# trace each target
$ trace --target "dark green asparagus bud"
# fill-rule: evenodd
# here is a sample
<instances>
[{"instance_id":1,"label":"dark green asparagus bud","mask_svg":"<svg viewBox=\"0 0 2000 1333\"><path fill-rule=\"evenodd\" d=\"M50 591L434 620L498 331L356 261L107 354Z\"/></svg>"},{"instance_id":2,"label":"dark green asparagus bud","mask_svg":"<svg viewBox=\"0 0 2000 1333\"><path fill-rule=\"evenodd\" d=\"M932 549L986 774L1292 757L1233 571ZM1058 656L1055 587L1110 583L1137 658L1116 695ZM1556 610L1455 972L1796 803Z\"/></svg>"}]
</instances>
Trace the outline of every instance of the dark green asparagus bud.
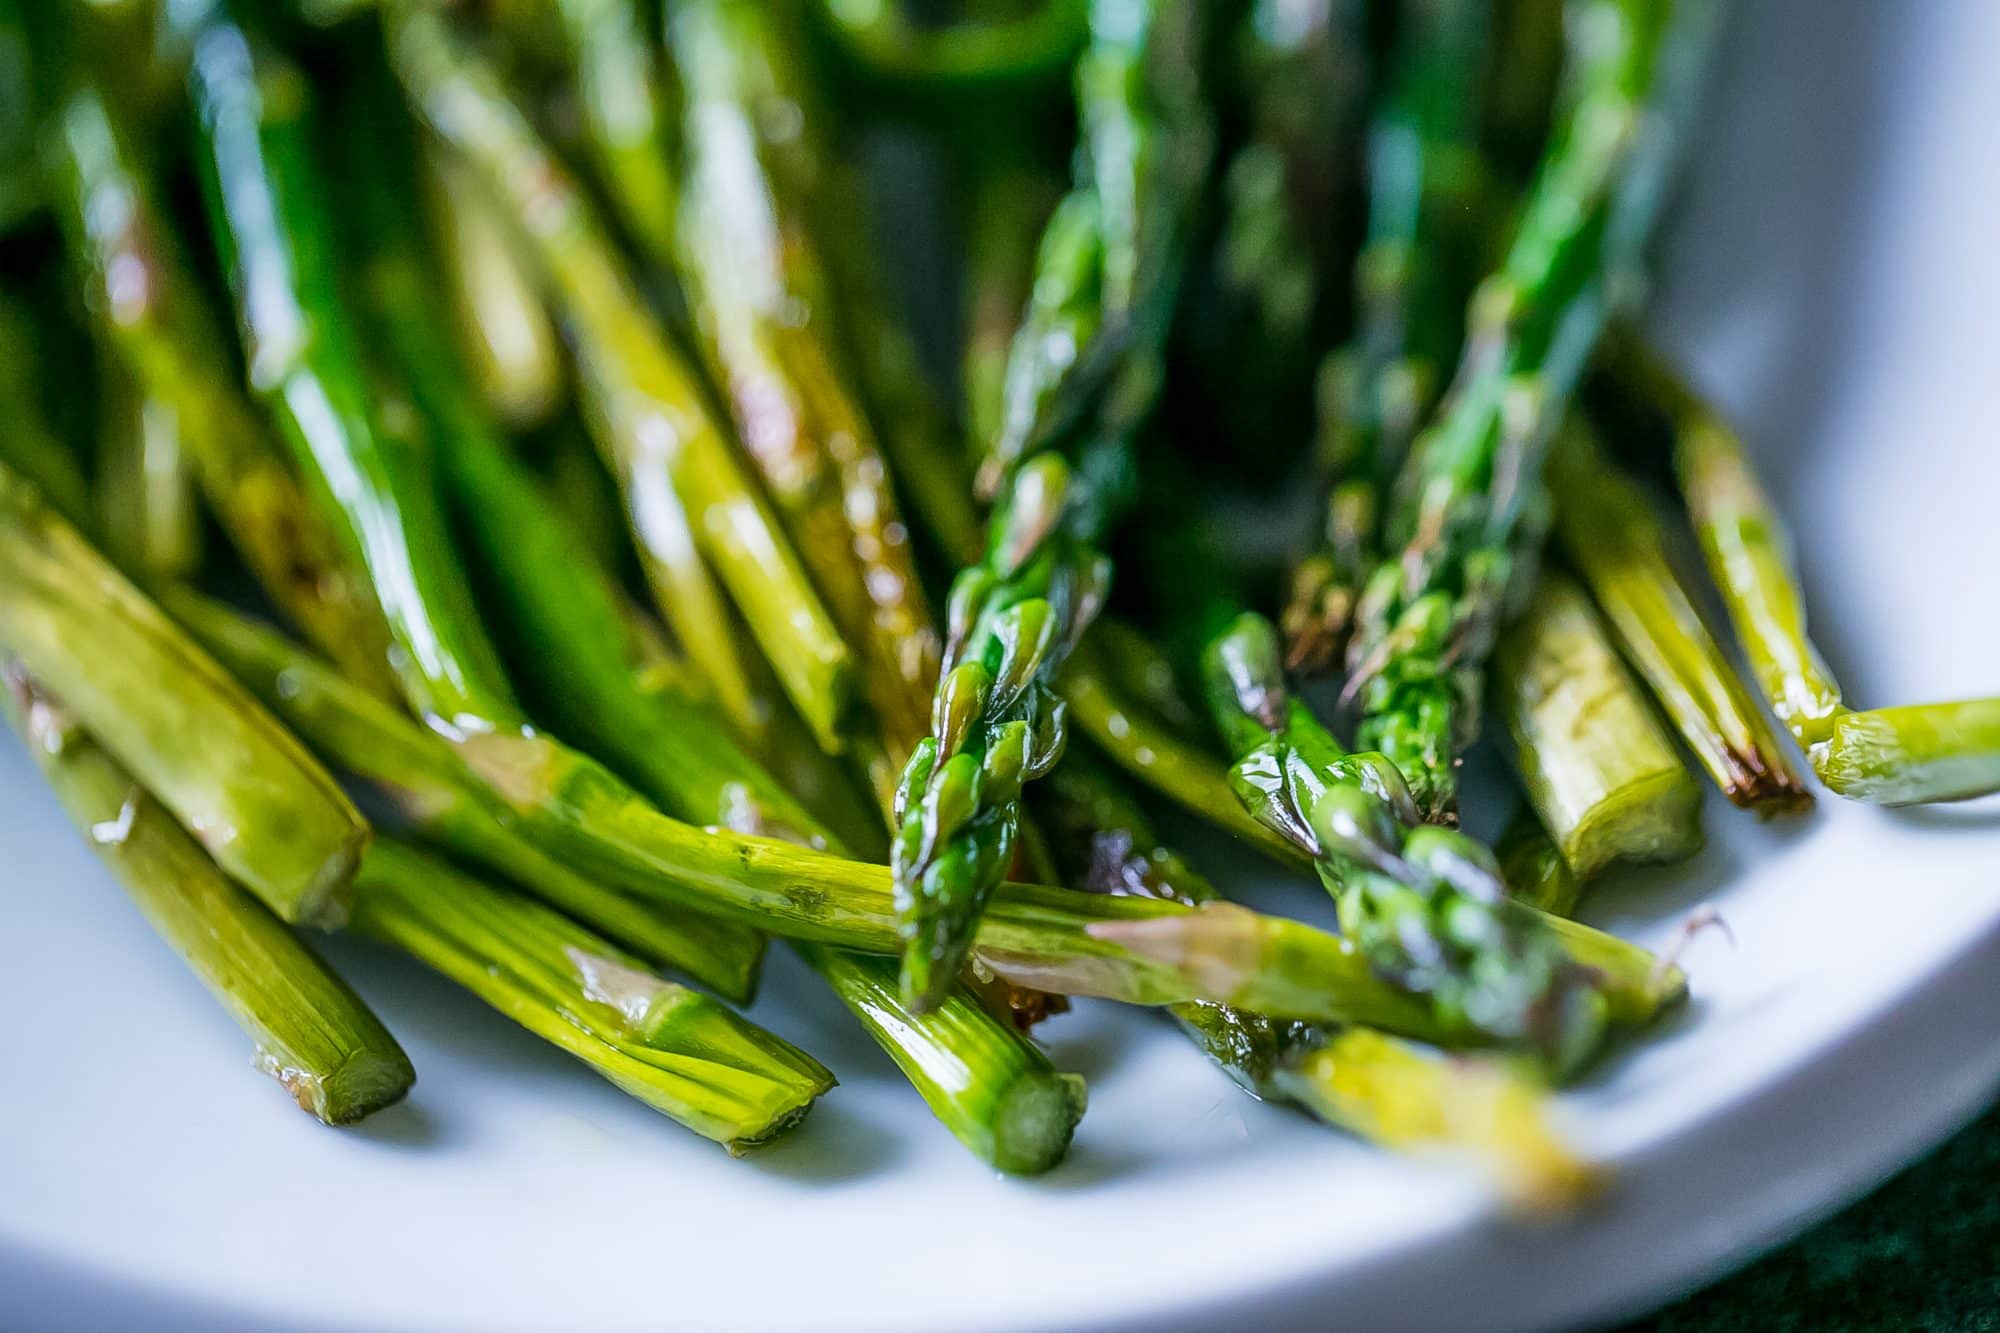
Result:
<instances>
[{"instance_id":1,"label":"dark green asparagus bud","mask_svg":"<svg viewBox=\"0 0 2000 1333\"><path fill-rule=\"evenodd\" d=\"M1678 112L1718 7L1713 0L1570 0L1568 28L1573 46L1563 102L1566 112L1527 199L1504 265L1481 285L1468 309L1466 347L1444 413L1415 443L1387 529L1394 552L1366 584L1348 654L1348 697L1363 705L1358 738L1403 766L1427 818L1450 818L1456 789L1455 756L1474 737L1485 661L1520 570L1523 524L1538 509L1540 457L1564 411L1612 304L1626 297L1631 272L1655 215Z\"/></svg>"},{"instance_id":2,"label":"dark green asparagus bud","mask_svg":"<svg viewBox=\"0 0 2000 1333\"><path fill-rule=\"evenodd\" d=\"M1204 652L1204 673L1217 723L1240 758L1231 773L1239 795L1252 813L1310 853L1339 910L1343 929L1384 979L1427 998L1442 1026L1535 1051L1555 1069L1571 1069L1594 1050L1604 1026L1603 1003L1551 934L1506 901L1497 868L1487 850L1455 831L1408 823L1416 812L1394 766L1377 754L1348 754L1303 704L1290 698L1280 668L1281 649L1275 630L1263 618L1246 615L1233 622Z\"/></svg>"}]
</instances>

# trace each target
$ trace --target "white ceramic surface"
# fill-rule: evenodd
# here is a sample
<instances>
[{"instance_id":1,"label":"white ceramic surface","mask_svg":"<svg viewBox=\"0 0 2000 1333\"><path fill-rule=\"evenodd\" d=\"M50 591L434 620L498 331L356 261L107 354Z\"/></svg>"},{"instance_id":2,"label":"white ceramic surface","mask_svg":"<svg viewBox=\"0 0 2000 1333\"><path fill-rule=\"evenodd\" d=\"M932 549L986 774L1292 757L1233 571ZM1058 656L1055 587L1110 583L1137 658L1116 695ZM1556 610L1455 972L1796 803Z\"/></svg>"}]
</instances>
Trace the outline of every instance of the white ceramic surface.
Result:
<instances>
[{"instance_id":1,"label":"white ceramic surface","mask_svg":"<svg viewBox=\"0 0 2000 1333\"><path fill-rule=\"evenodd\" d=\"M615 1329L1057 1327L1527 1328L1599 1318L1655 1301L1844 1201L1971 1114L2000 1077L2000 810L1992 805L1901 815L1830 803L1803 824L1766 827L1711 807L1712 849L1690 868L1620 879L1591 908L1596 921L1654 942L1695 902L1720 903L1738 943L1707 935L1689 955L1696 1001L1660 1038L1619 1056L1564 1104L1578 1141L1623 1167L1623 1188L1586 1220L1543 1230L1504 1226L1453 1172L1389 1160L1235 1092L1159 1022L1094 1004L1046 1029L1057 1063L1090 1075L1093 1101L1069 1164L1045 1180L1015 1184L980 1169L928 1119L883 1058L780 959L756 1015L823 1056L844 1079L800 1134L740 1163L656 1118L442 982L361 945L338 941L330 952L408 1045L421 1076L412 1101L351 1132L319 1129L249 1066L245 1043L95 867L12 743L0 751L0 1327L17 1328ZM2000 122L2000 7L1984 1L1760 0L1738 6L1661 283L1658 321L1755 438L1800 537L1820 642L1862 701L1910 701L2000 689L2000 497L1992 346L2000 328L2000 175L1991 128ZM1314 895L1300 886L1262 900L1310 913Z\"/></svg>"}]
</instances>

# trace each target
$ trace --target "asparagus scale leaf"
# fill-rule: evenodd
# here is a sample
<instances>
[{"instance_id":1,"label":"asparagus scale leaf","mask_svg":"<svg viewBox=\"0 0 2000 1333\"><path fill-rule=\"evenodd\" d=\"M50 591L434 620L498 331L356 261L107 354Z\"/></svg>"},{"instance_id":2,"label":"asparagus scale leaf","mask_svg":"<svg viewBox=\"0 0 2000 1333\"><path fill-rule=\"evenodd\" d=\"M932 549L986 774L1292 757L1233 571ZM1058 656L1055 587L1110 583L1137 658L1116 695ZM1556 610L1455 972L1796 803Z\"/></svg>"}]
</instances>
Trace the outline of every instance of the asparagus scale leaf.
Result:
<instances>
[{"instance_id":1,"label":"asparagus scale leaf","mask_svg":"<svg viewBox=\"0 0 2000 1333\"><path fill-rule=\"evenodd\" d=\"M1511 1065L1493 1060L1452 1058L1371 1029L1277 1020L1226 1005L1197 1001L1169 1007L1176 1024L1224 1073L1255 1097L1292 1106L1380 1146L1403 1152L1447 1151L1468 1155L1493 1177L1511 1201L1528 1210L1558 1210L1573 1204L1594 1185L1595 1175L1568 1151L1547 1124L1544 1092L1537 1081ZM1073 878L1093 891L1168 899L1192 906L1215 898L1215 889L1177 854L1160 843L1148 819L1095 756L1077 748L1040 787L1037 806Z\"/></svg>"}]
</instances>

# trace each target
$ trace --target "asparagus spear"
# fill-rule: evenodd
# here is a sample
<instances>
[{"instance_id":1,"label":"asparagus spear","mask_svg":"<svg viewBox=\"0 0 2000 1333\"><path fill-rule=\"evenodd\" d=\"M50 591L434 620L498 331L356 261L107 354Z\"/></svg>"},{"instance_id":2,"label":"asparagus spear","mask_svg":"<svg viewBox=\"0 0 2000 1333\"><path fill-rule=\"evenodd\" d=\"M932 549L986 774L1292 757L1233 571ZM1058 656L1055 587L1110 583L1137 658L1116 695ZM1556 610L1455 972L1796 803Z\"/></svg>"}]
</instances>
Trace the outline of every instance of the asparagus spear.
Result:
<instances>
[{"instance_id":1,"label":"asparagus spear","mask_svg":"<svg viewBox=\"0 0 2000 1333\"><path fill-rule=\"evenodd\" d=\"M1511 821L1495 849L1508 891L1517 901L1553 916L1566 917L1573 913L1581 897L1583 881L1534 811L1524 810Z\"/></svg>"},{"instance_id":2,"label":"asparagus spear","mask_svg":"<svg viewBox=\"0 0 2000 1333\"><path fill-rule=\"evenodd\" d=\"M1061 1161L1086 1106L1085 1084L1079 1076L1055 1073L1040 1050L1009 1026L997 1021L964 986L953 988L935 1008L916 1017L901 1000L894 961L802 943L800 954L834 989L915 1086L938 1119L977 1156L1005 1173L1021 1175L1041 1174Z\"/></svg>"},{"instance_id":3,"label":"asparagus spear","mask_svg":"<svg viewBox=\"0 0 2000 1333\"><path fill-rule=\"evenodd\" d=\"M513 828L500 801L458 762L449 745L269 628L189 590L175 590L167 599L173 614L231 671L323 757L372 783L420 839L527 889L593 930L653 963L686 974L733 1000L747 1003L753 992L764 945L759 935L740 926L688 912L668 913L601 886L535 847Z\"/></svg>"},{"instance_id":4,"label":"asparagus spear","mask_svg":"<svg viewBox=\"0 0 2000 1333\"><path fill-rule=\"evenodd\" d=\"M1669 560L1663 523L1642 491L1606 460L1594 436L1580 426L1567 430L1550 459L1549 477L1563 549L1588 586L1626 652L1661 703L1686 744L1732 803L1768 814L1807 807L1811 799L1773 731L1707 629Z\"/></svg>"},{"instance_id":5,"label":"asparagus spear","mask_svg":"<svg viewBox=\"0 0 2000 1333\"><path fill-rule=\"evenodd\" d=\"M0 652L51 693L59 691L65 707L105 750L199 840L221 867L286 921L331 926L343 917L350 878L369 829L328 773L232 679L42 502L32 486L0 465Z\"/></svg>"},{"instance_id":6,"label":"asparagus spear","mask_svg":"<svg viewBox=\"0 0 2000 1333\"><path fill-rule=\"evenodd\" d=\"M302 1108L327 1124L349 1124L401 1099L415 1079L408 1057L363 1002L263 905L225 879L207 853L60 705L11 666L3 694L6 713L71 818L156 931L181 957L255 1044L255 1066L278 1079Z\"/></svg>"},{"instance_id":7,"label":"asparagus spear","mask_svg":"<svg viewBox=\"0 0 2000 1333\"><path fill-rule=\"evenodd\" d=\"M562 314L583 374L587 418L620 482L654 596L740 730L760 735L764 715L697 547L712 563L791 698L824 747L838 750L852 691L850 655L772 514L708 410L698 379L651 320L590 207L482 62L453 34L442 15L420 6L397 9L391 22L391 60L421 118L474 169L493 196L521 221L545 286Z\"/></svg>"},{"instance_id":8,"label":"asparagus spear","mask_svg":"<svg viewBox=\"0 0 2000 1333\"><path fill-rule=\"evenodd\" d=\"M1500 1063L1441 1059L1437 1053L1369 1029L1280 1021L1221 1005L1194 1001L1168 1010L1182 1030L1233 1080L1260 1099L1288 1104L1379 1145L1400 1151L1453 1150L1468 1152L1493 1174L1511 1199L1529 1208L1553 1209L1571 1204L1592 1183L1592 1173L1571 1155L1545 1124L1542 1092L1533 1081ZM1213 886L1175 853L1160 844L1149 821L1093 754L1074 747L1041 788L1037 805L1072 878L1092 891L1163 898L1193 905L1216 897Z\"/></svg>"},{"instance_id":9,"label":"asparagus spear","mask_svg":"<svg viewBox=\"0 0 2000 1333\"><path fill-rule=\"evenodd\" d=\"M1500 638L1494 657L1496 709L1513 742L1512 755L1533 809L1576 878L1587 879L1618 860L1663 861L1689 856L1701 846L1701 791L1660 726L1639 687L1620 660L1585 593L1565 574L1546 572L1527 610Z\"/></svg>"},{"instance_id":10,"label":"asparagus spear","mask_svg":"<svg viewBox=\"0 0 2000 1333\"><path fill-rule=\"evenodd\" d=\"M506 615L529 647L522 655L559 705L557 717L669 812L729 828L841 851L838 842L733 742L680 680L663 675L644 688L618 646L625 635L615 591L557 515L551 514L479 417L421 300L421 269L406 226L399 226L388 176L378 170L365 211L373 224L368 269L378 323L438 425L446 478L505 603ZM955 1135L1002 1171L1031 1172L1051 1168L1065 1151L1083 1106L1080 1095L1025 1038L998 1023L961 987L934 1013L917 1016L884 991L882 963L821 949L807 951L806 959L892 1056ZM377 123L363 136L379 158L394 131Z\"/></svg>"},{"instance_id":11,"label":"asparagus spear","mask_svg":"<svg viewBox=\"0 0 2000 1333\"><path fill-rule=\"evenodd\" d=\"M1552 922L1507 902L1491 853L1455 831L1407 823L1415 812L1398 770L1379 754L1349 754L1285 688L1277 632L1260 617L1245 614L1210 641L1203 658L1204 676L1216 720L1237 760L1231 776L1241 799L1259 818L1306 849L1338 907L1344 932L1380 974L1426 999L1440 1027L1524 1047L1559 1072L1575 1068L1596 1049L1614 1001L1602 988L1607 979L1580 971ZM1641 994L1638 1012L1648 1018L1658 1005Z\"/></svg>"},{"instance_id":12,"label":"asparagus spear","mask_svg":"<svg viewBox=\"0 0 2000 1333\"><path fill-rule=\"evenodd\" d=\"M1080 180L1052 218L1038 254L1033 294L1010 360L1000 435L986 445L982 492L1007 491L991 521L985 560L960 572L948 601L944 669L932 708L931 731L905 767L894 809L899 828L892 859L903 927L903 987L919 1007L933 1000L962 962L987 895L1003 874L1018 830L1018 792L1060 757L1064 707L1048 685L1108 591L1110 561L1097 549L1128 437L1157 389L1160 351L1197 186L1210 156L1212 133L1200 97L1199 63L1205 40L1204 7L1171 0L1142 4L1103 0L1091 8L1092 37L1076 76L1086 147ZM1099 443L1072 466L1055 447L1087 417Z\"/></svg>"},{"instance_id":13,"label":"asparagus spear","mask_svg":"<svg viewBox=\"0 0 2000 1333\"><path fill-rule=\"evenodd\" d=\"M440 254L459 333L458 343L485 406L506 425L521 430L546 421L563 397L563 368L556 336L518 240L466 167L438 149L424 153L423 192L436 250Z\"/></svg>"},{"instance_id":14,"label":"asparagus spear","mask_svg":"<svg viewBox=\"0 0 2000 1333\"><path fill-rule=\"evenodd\" d=\"M1297 567L1283 620L1289 668L1318 675L1336 662L1364 581L1377 558L1385 493L1441 386L1442 375L1459 342L1460 322L1453 308L1469 284L1469 216L1481 183L1475 134L1488 6L1481 0L1405 4L1387 89L1368 135L1368 220L1366 241L1356 263L1357 333L1321 367L1318 454L1333 482L1327 501L1321 546Z\"/></svg>"},{"instance_id":15,"label":"asparagus spear","mask_svg":"<svg viewBox=\"0 0 2000 1333\"><path fill-rule=\"evenodd\" d=\"M347 574L336 536L315 511L263 425L250 412L201 301L196 283L99 89L79 82L57 116L52 156L73 262L102 345L148 399L164 405L179 425L202 491L226 533L266 593L313 640L372 690L392 692L387 629L360 581Z\"/></svg>"},{"instance_id":16,"label":"asparagus spear","mask_svg":"<svg viewBox=\"0 0 2000 1333\"><path fill-rule=\"evenodd\" d=\"M871 427L845 383L830 323L826 285L802 203L824 178L811 127L819 113L779 28L758 6L726 0L696 0L674 6L667 34L684 92L681 120L686 157L677 268L706 357L731 406L739 437L754 460L802 559L845 638L865 663L863 679L890 768L900 768L927 729L926 699L937 682L938 645L908 540Z\"/></svg>"},{"instance_id":17,"label":"asparagus spear","mask_svg":"<svg viewBox=\"0 0 2000 1333\"><path fill-rule=\"evenodd\" d=\"M385 839L371 849L358 880L353 927L403 950L461 984L511 1019L586 1063L620 1089L737 1155L796 1126L834 1081L832 1074L801 1050L736 1015L713 999L651 975L640 961L544 906L477 880L405 845Z\"/></svg>"},{"instance_id":18,"label":"asparagus spear","mask_svg":"<svg viewBox=\"0 0 2000 1333\"><path fill-rule=\"evenodd\" d=\"M661 263L671 252L680 202L669 167L670 141L654 55L655 46L634 0L559 0L554 6L568 41L586 141L616 209L642 251Z\"/></svg>"},{"instance_id":19,"label":"asparagus spear","mask_svg":"<svg viewBox=\"0 0 2000 1333\"><path fill-rule=\"evenodd\" d=\"M1890 805L1971 799L2000 789L2000 698L1854 711L1847 707L1838 684L1810 640L1789 532L1766 494L1737 435L1721 417L1632 338L1616 339L1611 360L1618 380L1666 413L1674 434L1674 465L1709 566L1766 701L1802 747L1818 777L1842 797Z\"/></svg>"},{"instance_id":20,"label":"asparagus spear","mask_svg":"<svg viewBox=\"0 0 2000 1333\"><path fill-rule=\"evenodd\" d=\"M1477 697L1485 660L1516 578L1521 522L1535 508L1543 446L1565 409L1606 315L1652 223L1669 154L1669 122L1719 7L1712 0L1570 0L1568 28L1572 43L1563 119L1528 196L1505 262L1481 287L1468 310L1466 349L1442 414L1414 445L1388 531L1394 551L1366 579L1349 652L1348 696L1362 702L1359 741L1402 766L1426 818L1448 818L1454 806L1456 755L1475 733Z\"/></svg>"},{"instance_id":21,"label":"asparagus spear","mask_svg":"<svg viewBox=\"0 0 2000 1333\"><path fill-rule=\"evenodd\" d=\"M1238 800L1223 766L1200 745L1161 721L1155 713L1122 693L1105 659L1130 650L1125 642L1105 640L1103 624L1084 641L1065 670L1060 687L1073 723L1129 773L1178 804L1278 860L1303 867L1311 863L1298 845L1262 823Z\"/></svg>"}]
</instances>

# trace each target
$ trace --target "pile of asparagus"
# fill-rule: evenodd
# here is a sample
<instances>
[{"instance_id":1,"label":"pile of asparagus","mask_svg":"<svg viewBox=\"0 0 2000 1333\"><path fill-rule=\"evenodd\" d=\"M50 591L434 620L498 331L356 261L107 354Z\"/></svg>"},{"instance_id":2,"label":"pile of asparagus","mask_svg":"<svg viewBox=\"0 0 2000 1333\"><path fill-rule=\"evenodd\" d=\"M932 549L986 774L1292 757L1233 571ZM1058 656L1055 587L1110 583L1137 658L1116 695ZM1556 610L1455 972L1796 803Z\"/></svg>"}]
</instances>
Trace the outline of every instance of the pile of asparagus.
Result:
<instances>
[{"instance_id":1,"label":"pile of asparagus","mask_svg":"<svg viewBox=\"0 0 2000 1333\"><path fill-rule=\"evenodd\" d=\"M256 1060L316 1117L347 1124L402 1098L415 1075L394 1038L294 928L355 930L437 969L645 1103L735 1152L787 1131L835 1081L818 1060L744 1016L770 937L795 949L969 1151L1007 1173L1055 1166L1085 1110L1082 1080L1054 1069L1028 1029L1078 995L1157 1007L1245 1090L1397 1151L1458 1153L1524 1204L1561 1207L1595 1180L1549 1127L1549 1093L1685 995L1675 964L1570 919L1583 885L1614 862L1684 858L1700 845L1701 772L1738 805L1779 814L1811 801L1767 704L1830 790L1883 804L1964 798L2000 788L2000 700L1852 712L1809 641L1784 531L1734 434L1634 331L1641 271L1720 0L1332 0L1050 0L1008 6L591 0L537 6L397 0L128 0L45 13L0 1L0 46L26 64L25 96L0 117L0 660L8 717L96 853L255 1041ZM1153 820L1178 805L1331 894L1339 934L1232 905ZM961 374L890 285L891 227L934 225L965 249ZM1490 700L1525 799L1497 854L1458 829L1457 769ZM921 134L953 183L917 223L880 207L858 167L867 137L893 121ZM1217 494L1305 490L1323 517L1274 579L1269 548L1225 531ZM1674 555L1693 532L1752 671L1740 679ZM1661 505L1625 459L1668 458L1684 505Z\"/></svg>"}]
</instances>

